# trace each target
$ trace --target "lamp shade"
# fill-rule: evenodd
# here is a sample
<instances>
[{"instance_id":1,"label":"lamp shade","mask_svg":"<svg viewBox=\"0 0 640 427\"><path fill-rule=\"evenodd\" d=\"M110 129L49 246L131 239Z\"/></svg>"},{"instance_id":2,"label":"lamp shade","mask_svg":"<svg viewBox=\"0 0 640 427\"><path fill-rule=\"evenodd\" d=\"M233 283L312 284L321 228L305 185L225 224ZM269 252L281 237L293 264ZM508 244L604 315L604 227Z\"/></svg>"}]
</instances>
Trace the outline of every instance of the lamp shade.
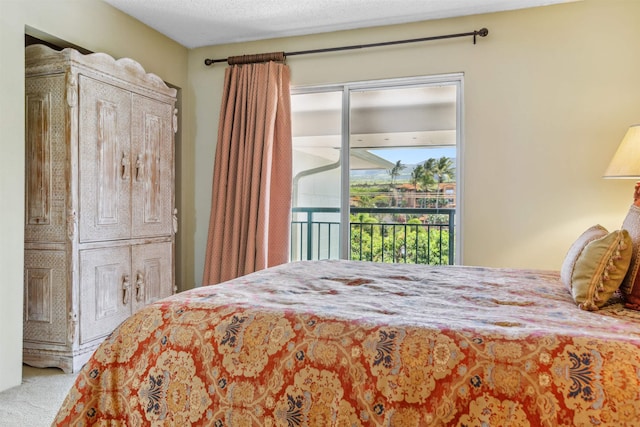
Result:
<instances>
[{"instance_id":1,"label":"lamp shade","mask_svg":"<svg viewBox=\"0 0 640 427\"><path fill-rule=\"evenodd\" d=\"M636 124L629 128L613 157L604 175L604 178L640 178L640 124Z\"/></svg>"}]
</instances>

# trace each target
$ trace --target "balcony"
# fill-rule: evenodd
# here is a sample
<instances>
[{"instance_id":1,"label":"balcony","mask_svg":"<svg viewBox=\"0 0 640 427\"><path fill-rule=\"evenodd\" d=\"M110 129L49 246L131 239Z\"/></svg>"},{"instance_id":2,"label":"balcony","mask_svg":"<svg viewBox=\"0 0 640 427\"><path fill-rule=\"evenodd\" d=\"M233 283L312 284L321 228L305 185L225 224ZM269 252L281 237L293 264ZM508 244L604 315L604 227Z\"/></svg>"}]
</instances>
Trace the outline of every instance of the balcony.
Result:
<instances>
[{"instance_id":1,"label":"balcony","mask_svg":"<svg viewBox=\"0 0 640 427\"><path fill-rule=\"evenodd\" d=\"M355 260L395 263L428 264L433 265L454 264L455 220L455 209L449 208L440 209L430 208L350 208L350 259ZM339 208L317 207L296 207L292 209L291 236L291 260L339 259L339 214Z\"/></svg>"}]
</instances>

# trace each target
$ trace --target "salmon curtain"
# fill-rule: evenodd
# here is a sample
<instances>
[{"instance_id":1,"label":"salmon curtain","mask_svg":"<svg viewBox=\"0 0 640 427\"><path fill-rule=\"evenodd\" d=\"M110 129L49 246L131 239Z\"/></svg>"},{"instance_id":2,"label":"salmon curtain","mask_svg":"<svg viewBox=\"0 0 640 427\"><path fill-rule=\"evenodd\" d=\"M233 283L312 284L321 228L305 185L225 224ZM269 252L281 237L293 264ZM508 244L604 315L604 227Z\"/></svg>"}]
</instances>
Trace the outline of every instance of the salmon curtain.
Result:
<instances>
[{"instance_id":1,"label":"salmon curtain","mask_svg":"<svg viewBox=\"0 0 640 427\"><path fill-rule=\"evenodd\" d=\"M226 70L214 167L212 201L203 280L204 285L218 283L288 261L291 200L291 164L290 75L288 65L273 62L229 66Z\"/></svg>"}]
</instances>

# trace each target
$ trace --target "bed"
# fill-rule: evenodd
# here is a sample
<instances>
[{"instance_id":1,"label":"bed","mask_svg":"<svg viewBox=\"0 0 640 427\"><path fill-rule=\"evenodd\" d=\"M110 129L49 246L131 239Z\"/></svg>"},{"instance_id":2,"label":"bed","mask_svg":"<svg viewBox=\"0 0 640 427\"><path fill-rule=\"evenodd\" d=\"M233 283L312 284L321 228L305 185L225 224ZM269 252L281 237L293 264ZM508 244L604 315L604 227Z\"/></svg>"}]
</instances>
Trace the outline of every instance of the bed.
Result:
<instances>
[{"instance_id":1,"label":"bed","mask_svg":"<svg viewBox=\"0 0 640 427\"><path fill-rule=\"evenodd\" d=\"M282 426L637 426L640 415L640 313L614 301L594 312L579 310L559 278L559 272L455 266L428 266L331 260L297 262L271 268L217 285L201 287L169 297L137 312L107 338L80 372L56 418L55 425L141 425Z\"/></svg>"}]
</instances>

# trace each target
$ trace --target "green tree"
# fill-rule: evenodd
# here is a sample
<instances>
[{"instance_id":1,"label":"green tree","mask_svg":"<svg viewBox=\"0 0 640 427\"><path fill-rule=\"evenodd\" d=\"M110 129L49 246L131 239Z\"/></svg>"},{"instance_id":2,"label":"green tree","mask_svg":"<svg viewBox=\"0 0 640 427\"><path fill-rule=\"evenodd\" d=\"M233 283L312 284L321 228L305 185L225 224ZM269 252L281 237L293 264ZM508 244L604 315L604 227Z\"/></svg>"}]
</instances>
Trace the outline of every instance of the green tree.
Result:
<instances>
[{"instance_id":1,"label":"green tree","mask_svg":"<svg viewBox=\"0 0 640 427\"><path fill-rule=\"evenodd\" d=\"M398 160L392 168L387 171L389 174L391 178L391 183L392 187L394 185L397 178L400 174L406 167L407 166L403 164L402 165L401 160Z\"/></svg>"},{"instance_id":2,"label":"green tree","mask_svg":"<svg viewBox=\"0 0 640 427\"><path fill-rule=\"evenodd\" d=\"M418 190L418 184L421 180L425 172L423 164L419 164L414 167L414 168L411 173L411 182L414 186L415 191L417 192Z\"/></svg>"},{"instance_id":3,"label":"green tree","mask_svg":"<svg viewBox=\"0 0 640 427\"><path fill-rule=\"evenodd\" d=\"M433 170L435 166L436 160L432 158L428 158L422 165L423 172L421 174L419 183L421 188L424 192L428 192L434 190L436 183L434 176ZM423 199L423 203L422 207L427 207L424 203L428 200Z\"/></svg>"},{"instance_id":4,"label":"green tree","mask_svg":"<svg viewBox=\"0 0 640 427\"><path fill-rule=\"evenodd\" d=\"M432 214L422 218L393 214L364 214L351 215L350 237L351 259L367 260L390 263L399 262L436 265L449 263L449 231L446 226L433 225L447 223L442 215ZM431 158L415 166L411 172L410 182L416 193L421 192L425 197L421 200L428 206L438 206L438 192L441 183L455 180L455 170L453 161L445 156L439 159ZM400 173L407 167L397 160L392 169L386 170L391 177L391 185L373 183L352 186L351 195L353 206L364 207L383 207L398 206L396 186Z\"/></svg>"},{"instance_id":5,"label":"green tree","mask_svg":"<svg viewBox=\"0 0 640 427\"><path fill-rule=\"evenodd\" d=\"M400 174L402 170L406 169L406 165L402 164L399 159L395 164L393 168L389 169L388 172L391 178L391 182L390 186L393 192L393 201L392 206L396 206L397 194L397 190L395 187L395 183L397 178Z\"/></svg>"},{"instance_id":6,"label":"green tree","mask_svg":"<svg viewBox=\"0 0 640 427\"><path fill-rule=\"evenodd\" d=\"M433 169L434 176L438 184L436 192L439 193L440 191L440 184L451 181L452 177L455 178L455 171L453 163L451 159L447 157L442 157L437 160ZM436 202L436 208L438 208L439 197L437 197Z\"/></svg>"},{"instance_id":7,"label":"green tree","mask_svg":"<svg viewBox=\"0 0 640 427\"><path fill-rule=\"evenodd\" d=\"M407 220L406 224L382 225L382 221L368 214L351 215L351 259L370 260L375 262L428 264L436 265L449 263L449 230L424 225L420 219L414 218Z\"/></svg>"},{"instance_id":8,"label":"green tree","mask_svg":"<svg viewBox=\"0 0 640 427\"><path fill-rule=\"evenodd\" d=\"M433 167L432 171L436 180L440 184L444 182L448 182L455 178L455 169L454 164L451 158L446 157L442 157L436 161Z\"/></svg>"}]
</instances>

